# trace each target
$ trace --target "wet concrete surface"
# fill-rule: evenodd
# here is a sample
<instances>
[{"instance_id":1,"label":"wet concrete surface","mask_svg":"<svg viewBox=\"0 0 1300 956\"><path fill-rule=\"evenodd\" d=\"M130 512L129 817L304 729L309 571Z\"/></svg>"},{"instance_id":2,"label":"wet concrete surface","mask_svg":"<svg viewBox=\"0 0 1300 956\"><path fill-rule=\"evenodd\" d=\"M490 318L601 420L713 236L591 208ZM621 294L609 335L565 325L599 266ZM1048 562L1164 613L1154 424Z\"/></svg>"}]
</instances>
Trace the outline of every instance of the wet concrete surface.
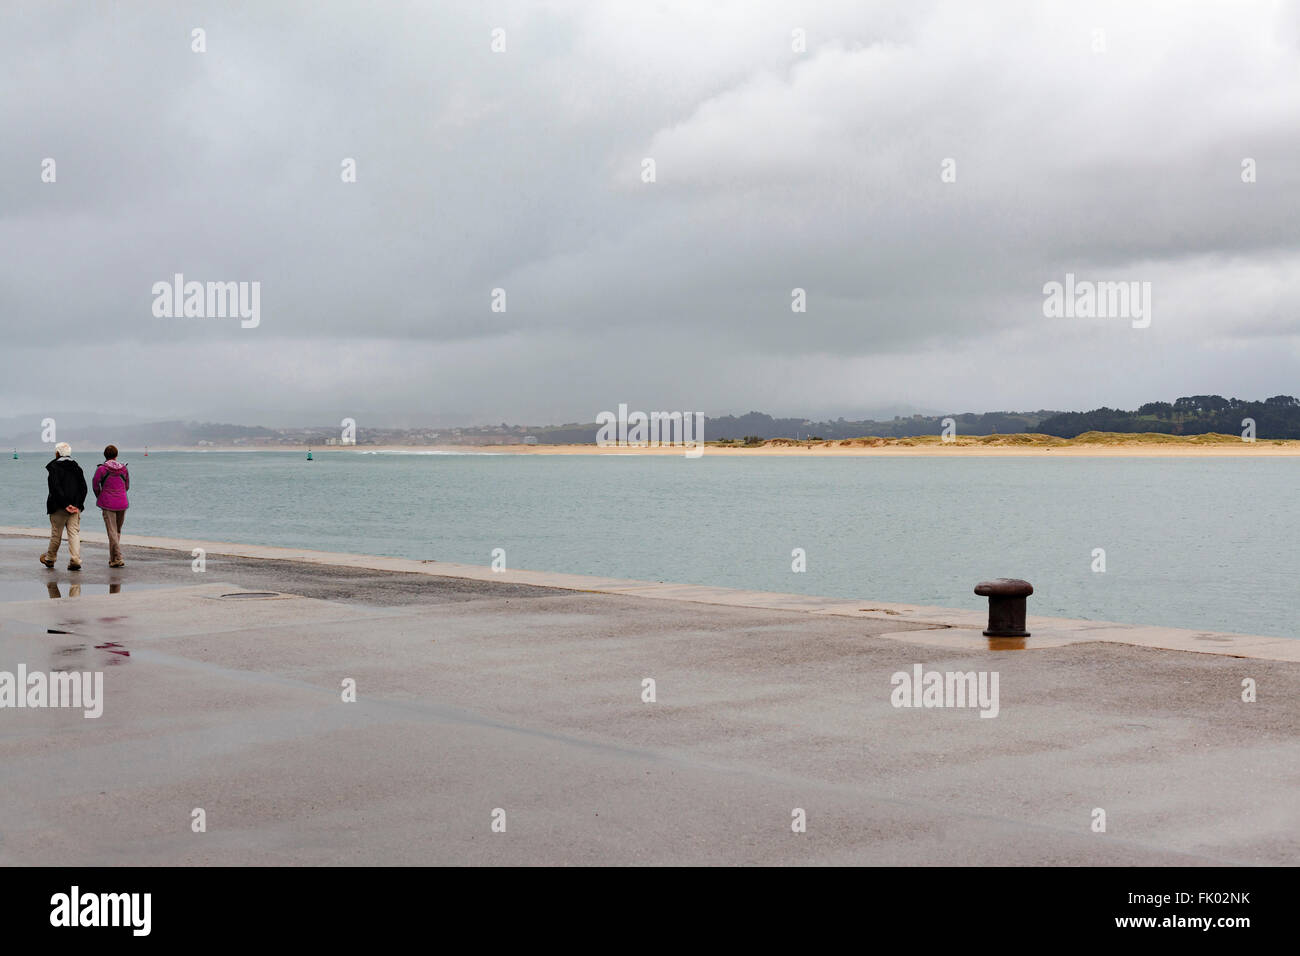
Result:
<instances>
[{"instance_id":1,"label":"wet concrete surface","mask_svg":"<svg viewBox=\"0 0 1300 956\"><path fill-rule=\"evenodd\" d=\"M48 597L51 583L66 597L78 585L82 595L116 593L189 585L216 577L235 583L248 580L250 587L268 587L305 596L382 606L472 600L488 595L519 598L552 596L553 590L500 582L469 582L455 577L431 579L424 575L373 571L362 568L337 567L218 555L205 555L206 571L196 574L190 553L126 545L127 568L109 569L107 547L96 543L83 543L83 566L80 572L67 571L67 544L64 540L55 569L47 570L38 562L46 543L29 538L0 535L0 602Z\"/></svg>"},{"instance_id":2,"label":"wet concrete surface","mask_svg":"<svg viewBox=\"0 0 1300 956\"><path fill-rule=\"evenodd\" d=\"M117 594L86 592L111 583L105 557L86 548L80 598L41 599L46 581L70 576L40 567L33 539L0 538L0 586L31 599L0 604L0 670L101 670L105 713L95 720L68 709L0 709L0 864L961 864L1294 864L1300 856L1300 665L1096 643L998 653L985 645L926 647L880 635L919 629L911 624L264 560L208 558L207 572L193 573L189 553L127 548ZM927 670L999 672L999 714L987 720L975 709L895 708L890 677L919 663ZM1241 701L1242 678L1257 681L1258 701ZM206 811L207 832L190 829L195 807ZM806 812L807 832L790 829L795 808ZM1092 832L1097 807L1106 811L1106 833ZM643 702L644 679L655 680L655 702ZM355 681L357 702L343 701L344 681ZM504 811L505 833L491 829L497 809Z\"/></svg>"}]
</instances>

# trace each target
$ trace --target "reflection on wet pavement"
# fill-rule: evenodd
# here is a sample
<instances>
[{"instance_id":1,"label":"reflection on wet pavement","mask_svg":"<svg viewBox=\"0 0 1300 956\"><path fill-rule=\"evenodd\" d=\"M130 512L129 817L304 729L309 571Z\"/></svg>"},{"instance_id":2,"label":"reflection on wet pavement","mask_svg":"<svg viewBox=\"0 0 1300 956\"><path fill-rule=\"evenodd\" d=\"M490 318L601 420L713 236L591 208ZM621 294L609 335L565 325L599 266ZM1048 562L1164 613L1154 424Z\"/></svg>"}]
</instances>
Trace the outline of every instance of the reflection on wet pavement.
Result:
<instances>
[{"instance_id":1,"label":"reflection on wet pavement","mask_svg":"<svg viewBox=\"0 0 1300 956\"><path fill-rule=\"evenodd\" d=\"M89 544L83 554L83 569L76 572L65 571L62 567L48 569L37 563L38 543L26 538L0 537L0 603L24 601L46 598L55 600L107 594L113 595L142 590L153 590L170 586L156 575L145 575L138 581L130 568L107 568L107 553L101 548ZM189 571L188 560L184 566Z\"/></svg>"},{"instance_id":2,"label":"reflection on wet pavement","mask_svg":"<svg viewBox=\"0 0 1300 956\"><path fill-rule=\"evenodd\" d=\"M52 664L49 670L63 672L92 670L120 665L128 662L131 653L119 642L107 642L92 647L84 643L60 646L51 652ZM100 654L91 654L98 650Z\"/></svg>"},{"instance_id":3,"label":"reflection on wet pavement","mask_svg":"<svg viewBox=\"0 0 1300 956\"><path fill-rule=\"evenodd\" d=\"M992 651L1007 650L1024 650L1027 646L1025 637L987 637L988 649Z\"/></svg>"},{"instance_id":4,"label":"reflection on wet pavement","mask_svg":"<svg viewBox=\"0 0 1300 956\"><path fill-rule=\"evenodd\" d=\"M31 600L41 596L43 587L45 596L51 599L73 598L86 596L123 593L127 591L156 590L166 586L152 583L141 584L133 582L128 590L125 586L126 582L119 578L96 581L85 581L74 578L55 579L51 576L44 581L34 580L25 581L0 579L0 603Z\"/></svg>"},{"instance_id":5,"label":"reflection on wet pavement","mask_svg":"<svg viewBox=\"0 0 1300 956\"><path fill-rule=\"evenodd\" d=\"M18 662L25 662L29 670L45 670L51 672L76 672L99 671L129 663L132 657L127 640L120 638L111 640L100 637L90 637L58 628L47 628L44 636L33 630L29 624L11 619L0 618L0 670L13 671Z\"/></svg>"},{"instance_id":6,"label":"reflection on wet pavement","mask_svg":"<svg viewBox=\"0 0 1300 956\"><path fill-rule=\"evenodd\" d=\"M54 599L60 599L64 597L61 591L59 581L48 581L46 585L49 598ZM70 583L66 597L73 598L81 596L83 586L79 583ZM113 581L108 584L107 594L121 594L122 586L120 581Z\"/></svg>"},{"instance_id":7,"label":"reflection on wet pavement","mask_svg":"<svg viewBox=\"0 0 1300 956\"><path fill-rule=\"evenodd\" d=\"M106 664L110 665L119 664L123 662L120 658L130 658L130 652L124 648L120 643L114 642L107 642L100 645L95 645L95 650L102 650L111 655L118 655L118 658L107 660Z\"/></svg>"}]
</instances>

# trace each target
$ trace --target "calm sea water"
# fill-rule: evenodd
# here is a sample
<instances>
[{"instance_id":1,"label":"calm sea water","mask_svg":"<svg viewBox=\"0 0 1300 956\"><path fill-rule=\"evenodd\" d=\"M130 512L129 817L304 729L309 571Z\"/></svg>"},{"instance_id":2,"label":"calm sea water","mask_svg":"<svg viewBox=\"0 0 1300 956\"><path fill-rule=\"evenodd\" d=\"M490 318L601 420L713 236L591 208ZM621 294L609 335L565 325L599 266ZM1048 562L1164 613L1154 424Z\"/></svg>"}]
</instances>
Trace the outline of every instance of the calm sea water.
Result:
<instances>
[{"instance_id":1,"label":"calm sea water","mask_svg":"<svg viewBox=\"0 0 1300 956\"><path fill-rule=\"evenodd\" d=\"M536 456L322 452L310 464L300 453L165 453L124 455L134 477L126 535L142 534L368 553L488 565L494 548L504 548L508 567L969 608L985 604L970 591L981 578L1021 576L1035 584L1031 613L1299 637L1300 516L1295 499L1300 460L936 458L744 459L613 456ZM44 526L44 458L30 453L0 462L0 524ZM793 574L791 551L805 549L808 571ZM1092 571L1095 548L1105 548L1106 573Z\"/></svg>"}]
</instances>

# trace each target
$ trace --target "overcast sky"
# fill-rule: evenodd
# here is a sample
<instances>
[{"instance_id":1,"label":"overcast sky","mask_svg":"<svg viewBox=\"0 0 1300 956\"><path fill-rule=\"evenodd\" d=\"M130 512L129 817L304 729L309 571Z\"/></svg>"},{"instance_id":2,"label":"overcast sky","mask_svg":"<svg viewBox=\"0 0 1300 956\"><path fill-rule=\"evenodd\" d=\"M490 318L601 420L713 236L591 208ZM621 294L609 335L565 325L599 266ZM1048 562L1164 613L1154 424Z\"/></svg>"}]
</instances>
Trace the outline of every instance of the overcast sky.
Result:
<instances>
[{"instance_id":1,"label":"overcast sky","mask_svg":"<svg viewBox=\"0 0 1300 956\"><path fill-rule=\"evenodd\" d=\"M0 16L0 415L83 411L266 424L327 423L348 415L369 424L588 421L623 402L636 409L851 417L900 405L937 412L1121 406L1203 392L1254 398L1300 390L1300 3L1274 3L664 2L392 3L7 2ZM1121 319L1045 318L1043 285L1070 272L1082 279L1150 281L1151 327ZM180 272L187 280L261 282L260 326L245 329L236 318L156 318L152 286ZM806 289L807 312L791 312L793 288ZM493 288L506 290L506 312L491 311ZM956 182L941 181L944 159L955 159ZM356 183L341 178L344 159L356 160ZM1244 159L1254 159L1257 182L1242 182ZM655 183L642 182L645 157L655 159ZM493 29L504 29L505 52L493 52ZM41 181L46 158L55 160L55 182Z\"/></svg>"}]
</instances>

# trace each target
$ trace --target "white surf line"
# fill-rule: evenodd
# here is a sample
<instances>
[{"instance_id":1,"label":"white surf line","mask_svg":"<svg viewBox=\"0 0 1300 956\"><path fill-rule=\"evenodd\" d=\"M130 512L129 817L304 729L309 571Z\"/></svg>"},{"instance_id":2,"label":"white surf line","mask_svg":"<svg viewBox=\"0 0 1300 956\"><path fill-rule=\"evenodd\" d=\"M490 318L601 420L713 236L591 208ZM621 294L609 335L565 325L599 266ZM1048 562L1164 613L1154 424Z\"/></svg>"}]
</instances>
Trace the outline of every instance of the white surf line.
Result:
<instances>
[{"instance_id":1,"label":"white surf line","mask_svg":"<svg viewBox=\"0 0 1300 956\"><path fill-rule=\"evenodd\" d=\"M185 552L200 547L209 555L303 563L523 585L582 592L619 594L654 599L892 621L924 628L875 635L903 642L968 650L988 647L988 640L981 635L987 619L984 611L792 594L515 569L494 572L489 567L445 562L268 546L132 535L124 542L126 546ZM1300 639L1036 616L1030 615L1026 624L1032 635L1023 645L1026 650L1097 642L1243 658L1300 663ZM0 525L0 535L48 539L48 530ZM108 543L104 532L83 531L81 540L96 544Z\"/></svg>"}]
</instances>

